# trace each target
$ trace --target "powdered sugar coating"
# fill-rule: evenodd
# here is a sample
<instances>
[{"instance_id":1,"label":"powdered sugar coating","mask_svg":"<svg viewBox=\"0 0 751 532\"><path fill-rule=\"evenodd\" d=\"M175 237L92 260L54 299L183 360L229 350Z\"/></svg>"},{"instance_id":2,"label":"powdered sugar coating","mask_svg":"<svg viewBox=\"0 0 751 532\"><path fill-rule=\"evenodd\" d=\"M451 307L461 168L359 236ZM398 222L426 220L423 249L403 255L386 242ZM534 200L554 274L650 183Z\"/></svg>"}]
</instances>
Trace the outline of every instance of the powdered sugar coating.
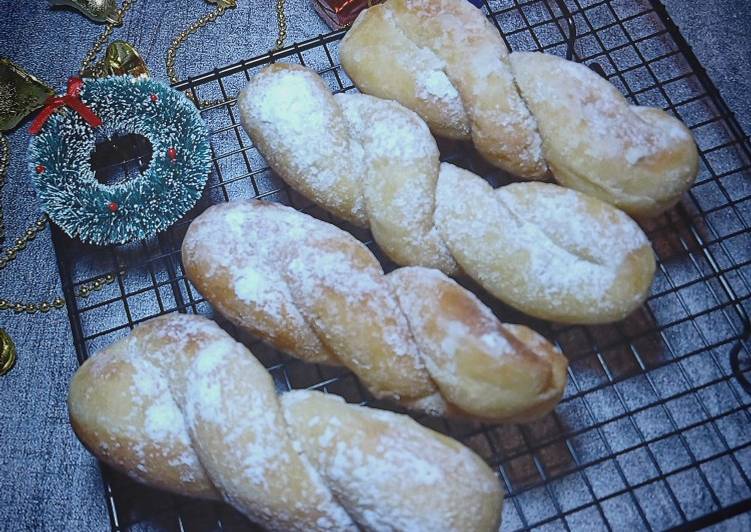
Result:
<instances>
[{"instance_id":1,"label":"powdered sugar coating","mask_svg":"<svg viewBox=\"0 0 751 532\"><path fill-rule=\"evenodd\" d=\"M535 183L518 183L495 190L474 174L444 162L438 182L436 222L447 244L462 267L498 298L528 313L554 320L593 323L622 318L642 302L647 294L655 269L654 257L648 240L637 224L621 211L575 191L549 184Z\"/></svg>"},{"instance_id":2,"label":"powdered sugar coating","mask_svg":"<svg viewBox=\"0 0 751 532\"><path fill-rule=\"evenodd\" d=\"M275 530L356 530L353 522L306 459L298 453L287 431L269 375L247 349L234 341L212 321L196 316L174 314L152 320L138 327L133 334L98 354L77 373L71 388L71 415L80 437L88 443L102 439L101 433L84 431L90 426L103 425L114 434L110 449L97 448L99 457L141 481L189 495L224 499L255 521ZM117 402L100 402L97 397L109 396ZM182 454L175 456L176 445Z\"/></svg>"},{"instance_id":3,"label":"powdered sugar coating","mask_svg":"<svg viewBox=\"0 0 751 532\"><path fill-rule=\"evenodd\" d=\"M83 365L74 378L69 399L72 420L79 436L103 460L143 482L188 495L224 499L253 520L272 531L359 531L353 519L372 529L401 529L404 522L412 530L434 529L440 516L456 517L458 507L479 509L468 521L473 530L497 529L503 495L491 470L467 448L418 425L405 416L388 414L323 398L320 392L290 393L279 402L269 375L247 349L235 342L215 324L199 316L172 314L142 324L128 337L119 341ZM341 485L320 469L319 456L333 445L378 467L371 472L342 455L337 473L341 478L379 478L387 472L412 471L424 497L432 499L431 507L415 506L410 493L401 499L385 485L349 485L353 489L363 489L363 493L342 495ZM290 414L290 405L312 405L313 411L306 420ZM186 477L174 475L188 466L196 469ZM183 447L183 455L171 455L176 441ZM322 427L325 431L312 441L309 433ZM354 436L342 446L341 431ZM101 427L112 436L107 438L97 429Z\"/></svg>"},{"instance_id":4,"label":"powdered sugar coating","mask_svg":"<svg viewBox=\"0 0 751 532\"><path fill-rule=\"evenodd\" d=\"M370 225L377 240L386 253L398 263L436 267L450 273L455 272L456 265L433 226L434 192L438 166L438 149L425 124L412 112L395 103L357 94L332 96L314 71L293 65L272 65L254 77L239 99L245 127L270 164L286 182L329 211L362 225ZM357 207L357 216L342 215L339 200L344 192Z\"/></svg>"},{"instance_id":5,"label":"powdered sugar coating","mask_svg":"<svg viewBox=\"0 0 751 532\"><path fill-rule=\"evenodd\" d=\"M695 144L688 129L677 119L658 109L630 105L615 87L586 66L554 56L537 53L513 53L510 58L515 77L526 103L537 118L544 141L545 155L557 180L563 184L595 196L636 215L654 215L671 206L692 183L697 172L698 159Z\"/></svg>"},{"instance_id":6,"label":"powdered sugar coating","mask_svg":"<svg viewBox=\"0 0 751 532\"><path fill-rule=\"evenodd\" d=\"M637 248L619 244L618 228L629 227L641 238L646 238L634 223L623 216L603 215L598 226L604 231L598 238L599 250L615 250L621 253L607 253L598 261L579 260L577 243L568 237L576 235L593 219L580 204L577 194L534 192L533 211L541 215L539 223L519 223L526 215L511 191L536 191L545 189L505 187L494 193L487 184L474 186L472 200L465 198L470 190L443 188L446 203L451 205L450 220L444 215L445 226L457 228L450 236L457 244L447 245L448 233L438 227L436 203L437 150L424 125L415 115L397 104L362 95L338 95L333 99L350 131L363 148L364 173L360 178L370 225L377 242L399 264L433 266L449 274L456 274L463 260L473 268L469 273L500 298L534 315L557 320L589 323L621 319L644 300L654 271L654 262L645 239ZM475 38L450 17L441 22L444 32L433 33L432 15L441 18L445 13L440 2L426 6L419 0L403 5L396 0L386 4L399 11L399 21L421 42L432 43L455 69L470 68L466 76L492 84L514 85L501 42L486 42L478 53L488 60L485 64L452 56L449 45L457 40L473 42ZM474 99L481 106L488 105L488 112L497 114L497 119L511 124L532 118L518 95L499 106L483 92ZM544 217L551 213L562 223L551 226L568 229L555 238L562 245L550 245L549 233L538 233ZM264 71L257 77L298 74L323 91L309 71L293 68L289 72L281 67L275 71ZM503 225L513 227L514 220L523 229L515 239L509 239L510 229L503 235ZM576 310L586 301L597 301L587 310ZM486 129L478 122L473 134L482 135ZM553 303L549 310L543 302L547 296ZM530 143L540 150L539 136ZM613 230L604 230L612 217ZM473 183L480 179L470 173ZM493 224L486 216L494 217Z\"/></svg>"},{"instance_id":7,"label":"powdered sugar coating","mask_svg":"<svg viewBox=\"0 0 751 532\"><path fill-rule=\"evenodd\" d=\"M238 101L242 122L264 154L271 167L307 196L343 218L360 225L366 225L367 221L359 180L362 166L362 148L356 140L351 138L342 117L329 92L318 76L310 70L294 65L273 65L264 70L274 75L256 75L241 93Z\"/></svg>"},{"instance_id":8,"label":"powdered sugar coating","mask_svg":"<svg viewBox=\"0 0 751 532\"><path fill-rule=\"evenodd\" d=\"M376 395L394 398L416 398L433 393L434 386L422 364L421 357L378 262L366 247L342 230L285 206L258 201L221 204L210 208L192 223L183 243L183 258L189 276L207 298L236 323L240 323L278 348L309 360L344 364L357 374ZM263 275L253 274L253 281L266 280L269 284L253 284L253 290L248 290L247 271L262 271ZM226 228L233 223L240 224L235 232ZM246 299L250 295L258 296L258 300ZM314 345L320 346L321 352L314 351Z\"/></svg>"},{"instance_id":9,"label":"powdered sugar coating","mask_svg":"<svg viewBox=\"0 0 751 532\"><path fill-rule=\"evenodd\" d=\"M596 159L615 161L624 161L629 165L634 165L647 158L669 148L671 144L690 139L690 134L679 121L673 120L659 128L653 128L638 115L615 87L584 65L553 56L536 53L518 52L512 55L512 61L525 98L533 108L538 109L545 136L555 138L555 149L568 158L577 156L582 148L584 155ZM544 77L536 74L544 70ZM549 103L543 110L542 103Z\"/></svg>"},{"instance_id":10,"label":"powdered sugar coating","mask_svg":"<svg viewBox=\"0 0 751 532\"><path fill-rule=\"evenodd\" d=\"M593 195L638 216L654 216L672 207L692 184L698 172L698 151L688 129L678 120L657 108L630 106L615 87L585 66L550 54L521 52L509 55L502 38L483 13L463 0L392 0L365 10L343 41L340 53L342 65L361 92L394 99L421 115L437 135L463 139L454 127L456 110L434 96L459 93L464 118L477 151L492 164L528 180L548 178L548 168L560 183ZM430 69L415 60L416 51L432 53ZM395 75L381 75L392 62L400 65ZM418 65L410 70L409 63Z\"/></svg>"},{"instance_id":11,"label":"powdered sugar coating","mask_svg":"<svg viewBox=\"0 0 751 532\"><path fill-rule=\"evenodd\" d=\"M185 414L192 431L194 446L211 473L212 482L221 488L223 497L255 521L277 530L353 530L354 526L346 511L336 501L316 471L295 447L279 409L273 385L267 373L246 349L217 331L217 339L201 346L185 375L186 380L192 384L185 392ZM318 529L318 522L328 524Z\"/></svg>"},{"instance_id":12,"label":"powdered sugar coating","mask_svg":"<svg viewBox=\"0 0 751 532\"><path fill-rule=\"evenodd\" d=\"M340 47L340 59L345 69L361 91L378 97L397 101L420 115L437 134L456 139L470 139L470 124L460 95L445 71L446 62L430 48L418 44L400 27L392 10L384 5L376 5L363 12L356 20L351 29L345 36ZM376 73L388 71L389 76L381 76Z\"/></svg>"},{"instance_id":13,"label":"powdered sugar coating","mask_svg":"<svg viewBox=\"0 0 751 532\"><path fill-rule=\"evenodd\" d=\"M393 399L407 406L437 414L464 412L485 419L503 420L538 403L537 393L546 394L551 363L548 348L539 343L527 360L516 357L514 351L522 348L524 341L509 345L496 330L500 325L491 311L464 289L438 271L424 268L407 269L425 273L418 282L394 284L368 249L355 238L336 227L280 204L254 200L214 205L195 220L185 237L183 259L188 276L213 305L225 312L244 311L243 323L252 324L258 335L292 355L310 360L310 353L296 350L302 343L284 342L286 336L299 334L282 315L269 315L265 295L272 293L271 287L253 285L253 290L237 291L235 272L255 271L263 266L276 272L276 294L284 294L285 302L297 311L306 330L329 352L331 363L342 364L354 372L375 396ZM516 371L529 373L528 379L543 382L517 391L514 383L526 380L501 374L486 377L480 385L474 375L485 363L458 344L482 345L482 356L516 366ZM442 316L438 330L425 327L420 312L400 304L410 298L423 298L433 314ZM505 391L477 400L485 386ZM253 301L240 299L251 292L260 297L257 317ZM449 339L443 336L443 329L464 328ZM227 231L226 226L242 219L237 231ZM444 301L441 294L450 289L452 301ZM226 265L228 272L217 276L218 265ZM565 379L552 385L562 392ZM237 314L227 314L232 321L239 322ZM469 308L466 316L458 314Z\"/></svg>"},{"instance_id":14,"label":"powdered sugar coating","mask_svg":"<svg viewBox=\"0 0 751 532\"><path fill-rule=\"evenodd\" d=\"M137 481L153 483L159 486L173 482L182 483L182 494L211 498L217 496L197 455L191 446L187 425L160 366L149 360L140 360L140 344L134 337L126 337L103 353L90 359L84 367L87 377L101 384L103 391L87 385L70 394L69 407L73 421L83 405L89 402L96 403L106 397L106 407L79 417L90 418L94 440L88 445L98 454L111 457L110 462ZM130 410L123 407L128 404L134 405Z\"/></svg>"},{"instance_id":15,"label":"powdered sugar coating","mask_svg":"<svg viewBox=\"0 0 751 532\"><path fill-rule=\"evenodd\" d=\"M442 99L457 98L459 94L455 87L451 83L448 77L443 71L433 71L421 79L417 89L419 98L440 100Z\"/></svg>"},{"instance_id":16,"label":"powdered sugar coating","mask_svg":"<svg viewBox=\"0 0 751 532\"><path fill-rule=\"evenodd\" d=\"M394 270L387 277L398 296L400 307L408 318L411 330L423 354L426 366L442 395L448 402L479 418L529 420L544 414L561 398L566 382L567 359L538 334L523 326L502 324L488 307L439 271L416 267Z\"/></svg>"},{"instance_id":17,"label":"powdered sugar coating","mask_svg":"<svg viewBox=\"0 0 751 532\"><path fill-rule=\"evenodd\" d=\"M365 11L343 41L340 54L343 66L361 91L386 98L393 98L419 114L437 135L462 138L456 131L455 123L465 123L477 150L491 163L522 177L534 179L546 176L547 171L534 118L519 96L507 61L508 51L499 34L476 8L460 0L391 0L384 4L372 7ZM383 76L381 65L389 62L400 64L399 75ZM413 60L418 52L431 56L430 69ZM457 94L462 106L452 103ZM412 65L400 65L408 60ZM401 67L410 74L401 73Z\"/></svg>"},{"instance_id":18,"label":"powdered sugar coating","mask_svg":"<svg viewBox=\"0 0 751 532\"><path fill-rule=\"evenodd\" d=\"M283 410L288 423L295 428L304 451L339 500L350 509L355 520L367 530L434 531L480 530L491 524L497 530L497 518L493 518L501 508L502 496L497 480L469 450L443 437L433 437L430 432L406 417L383 411L356 408L343 402L341 398L304 391L293 391L282 396ZM366 424L370 430L357 430Z\"/></svg>"},{"instance_id":19,"label":"powdered sugar coating","mask_svg":"<svg viewBox=\"0 0 751 532\"><path fill-rule=\"evenodd\" d=\"M415 114L397 103L359 94L340 94L335 97L341 108L351 130L363 145L366 177L362 180L370 226L376 240L386 253L399 264L432 267L450 274L457 272L457 266L444 242L440 238L433 221L435 186L438 174L439 154L436 144L424 122Z\"/></svg>"},{"instance_id":20,"label":"powdered sugar coating","mask_svg":"<svg viewBox=\"0 0 751 532\"><path fill-rule=\"evenodd\" d=\"M458 0L391 0L385 7L394 11L397 24L412 40L436 53L445 63L445 72L460 95L470 123L472 139L479 152L490 162L523 177L532 178L545 177L546 169L536 122L519 95L507 59L508 51L499 34L489 21L476 8Z\"/></svg>"},{"instance_id":21,"label":"powdered sugar coating","mask_svg":"<svg viewBox=\"0 0 751 532\"><path fill-rule=\"evenodd\" d=\"M276 229L255 224L250 212L236 203L212 208L218 212L216 217L202 216L193 221L183 242L182 253L187 272L201 293L213 301L216 308L238 326L269 341L284 351L292 351L304 359L316 362L335 362L336 358L320 340L301 313L277 265L289 262L291 249L306 241L305 226L293 218L287 218L284 224L284 242L291 247L274 245L268 240L275 232L264 234L263 231ZM193 274L200 269L202 275Z\"/></svg>"}]
</instances>

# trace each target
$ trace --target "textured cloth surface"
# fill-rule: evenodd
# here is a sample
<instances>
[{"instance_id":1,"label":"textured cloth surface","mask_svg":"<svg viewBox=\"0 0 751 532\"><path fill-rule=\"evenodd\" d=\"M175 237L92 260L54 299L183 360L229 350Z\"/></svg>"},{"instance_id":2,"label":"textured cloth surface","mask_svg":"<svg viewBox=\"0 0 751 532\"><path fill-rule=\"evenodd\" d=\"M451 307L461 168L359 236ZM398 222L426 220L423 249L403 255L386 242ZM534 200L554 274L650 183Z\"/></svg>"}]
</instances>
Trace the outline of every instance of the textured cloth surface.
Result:
<instances>
[{"instance_id":1,"label":"textured cloth surface","mask_svg":"<svg viewBox=\"0 0 751 532\"><path fill-rule=\"evenodd\" d=\"M17 343L19 360L15 369L0 382L0 530L106 530L110 527L97 464L78 443L69 427L65 402L68 380L77 366L68 320L64 310L44 316L29 317L0 314L0 326L6 328ZM77 71L82 57L102 29L76 12L65 9L50 10L47 2L0 0L0 55L8 56L58 89L69 75ZM751 49L748 33L751 5L746 1L691 2L668 0L668 9L747 131L751 131L749 65ZM221 21L191 38L178 53L177 67L181 78L220 66L261 54L272 46L277 34L272 2L240 0L238 9L227 14ZM165 80L164 53L175 34L208 8L201 0L140 1L115 36L135 43L157 78ZM11 267L0 273L0 295L8 299L29 300L49 299L61 291L49 232L39 236ZM10 135L12 163L2 201L10 241L39 214L25 167L25 153L28 137L24 127ZM287 0L288 44L329 31L314 12L310 0ZM749 529L751 525L747 516L741 516L716 529Z\"/></svg>"}]
</instances>

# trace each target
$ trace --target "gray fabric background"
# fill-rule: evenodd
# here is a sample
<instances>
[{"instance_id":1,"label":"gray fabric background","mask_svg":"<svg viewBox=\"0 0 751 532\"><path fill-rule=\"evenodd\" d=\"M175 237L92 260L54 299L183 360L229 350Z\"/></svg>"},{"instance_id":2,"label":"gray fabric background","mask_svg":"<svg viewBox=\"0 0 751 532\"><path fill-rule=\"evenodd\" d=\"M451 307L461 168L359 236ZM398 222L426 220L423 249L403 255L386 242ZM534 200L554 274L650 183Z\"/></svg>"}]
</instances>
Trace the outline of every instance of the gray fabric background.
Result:
<instances>
[{"instance_id":1,"label":"gray fabric background","mask_svg":"<svg viewBox=\"0 0 751 532\"><path fill-rule=\"evenodd\" d=\"M19 359L16 369L0 381L0 530L108 530L109 526L98 467L73 436L68 423L65 402L67 383L77 365L66 313L61 311L44 316L29 317L0 314L0 325L8 330L17 343ZM0 0L0 55L8 56L57 88L63 85L65 79L79 68L81 58L101 29L73 11L52 9L42 0ZM749 91L751 1L691 2L668 0L668 9L747 131L751 131ZM272 2L239 0L240 7L215 25L189 41L178 57L178 69L182 77L263 53L273 45L276 33ZM164 53L173 35L207 8L202 0L139 1L122 29L115 36L136 43L157 78L164 79ZM49 299L61 291L48 232L37 239L15 264L0 273L0 297L23 300ZM12 160L7 186L2 197L9 237L14 239L16 234L39 214L24 164L28 135L23 128L10 135ZM311 0L287 0L289 43L328 31L311 8ZM748 516L741 516L719 528L749 528Z\"/></svg>"}]
</instances>

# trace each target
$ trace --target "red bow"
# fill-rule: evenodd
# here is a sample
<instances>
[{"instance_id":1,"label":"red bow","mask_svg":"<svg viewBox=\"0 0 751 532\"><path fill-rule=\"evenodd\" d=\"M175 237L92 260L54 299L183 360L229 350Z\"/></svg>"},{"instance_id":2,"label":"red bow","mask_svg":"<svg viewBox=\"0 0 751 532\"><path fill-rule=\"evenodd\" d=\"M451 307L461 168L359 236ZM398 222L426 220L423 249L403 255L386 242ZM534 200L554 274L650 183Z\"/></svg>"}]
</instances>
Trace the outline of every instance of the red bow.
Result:
<instances>
[{"instance_id":1,"label":"red bow","mask_svg":"<svg viewBox=\"0 0 751 532\"><path fill-rule=\"evenodd\" d=\"M39 133L46 122L59 107L66 106L77 112L87 123L93 127L99 127L102 123L101 119L87 106L80 100L80 93L83 86L83 81L77 77L71 77L68 81L66 94L63 96L48 97L43 108L30 126L30 133L35 136Z\"/></svg>"}]
</instances>

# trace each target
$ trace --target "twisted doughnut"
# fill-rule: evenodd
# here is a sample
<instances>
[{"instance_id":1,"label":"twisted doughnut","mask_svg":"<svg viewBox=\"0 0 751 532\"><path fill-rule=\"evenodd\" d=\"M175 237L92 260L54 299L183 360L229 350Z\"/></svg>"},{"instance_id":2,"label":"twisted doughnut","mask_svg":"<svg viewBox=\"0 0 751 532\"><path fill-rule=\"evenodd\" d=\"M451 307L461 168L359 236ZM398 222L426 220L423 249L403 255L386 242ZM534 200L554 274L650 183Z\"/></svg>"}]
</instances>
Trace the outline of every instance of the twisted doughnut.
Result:
<instances>
[{"instance_id":1,"label":"twisted doughnut","mask_svg":"<svg viewBox=\"0 0 751 532\"><path fill-rule=\"evenodd\" d=\"M79 438L95 456L140 482L188 496L225 500L251 519L273 531L321 531L392 530L498 531L503 497L497 478L479 457L459 443L419 425L406 416L348 404L340 398L314 391L293 391L277 396L272 378L249 351L212 322L199 316L175 314L153 319L85 362L72 379L68 402L72 425Z\"/></svg>"},{"instance_id":2,"label":"twisted doughnut","mask_svg":"<svg viewBox=\"0 0 751 532\"><path fill-rule=\"evenodd\" d=\"M313 71L296 65L275 64L257 74L240 95L239 106L243 124L273 169L289 184L326 209L354 223L370 227L379 246L398 264L432 267L454 276L461 268L502 301L538 318L571 323L601 323L622 319L644 302L655 271L654 257L645 234L626 214L592 197L548 183L519 183L494 190L477 175L440 161L436 144L424 122L413 112L396 103L358 94L331 94L323 82Z\"/></svg>"},{"instance_id":3,"label":"twisted doughnut","mask_svg":"<svg viewBox=\"0 0 751 532\"><path fill-rule=\"evenodd\" d=\"M422 268L403 268L386 275L372 253L354 237L336 227L279 204L257 201L220 204L210 208L192 222L184 240L182 256L187 276L214 307L235 324L281 350L307 361L344 365L354 372L375 396L395 400L409 407L439 415L458 414L495 421L526 421L548 413L561 398L566 382L567 359L541 336L524 326L502 324L475 296L438 271Z\"/></svg>"},{"instance_id":4,"label":"twisted doughnut","mask_svg":"<svg viewBox=\"0 0 751 532\"><path fill-rule=\"evenodd\" d=\"M343 68L362 92L397 101L418 113L437 135L471 140L480 154L492 164L523 178L536 179L544 177L548 168L561 184L591 194L636 216L654 216L673 206L692 184L698 171L698 153L690 132L679 120L656 108L632 106L615 87L587 67L556 56L537 53L509 53L500 35L480 10L461 0L391 0L363 11L342 41L340 56Z\"/></svg>"},{"instance_id":5,"label":"twisted doughnut","mask_svg":"<svg viewBox=\"0 0 751 532\"><path fill-rule=\"evenodd\" d=\"M339 217L359 226L370 227L379 244L397 263L432 267L450 274L457 272L457 266L434 226L435 190L439 166L439 151L427 126L420 118L397 103L362 95L340 94L333 96L319 76L311 70L297 65L274 63L253 78L239 96L239 106L243 124L270 165L294 188Z\"/></svg>"}]
</instances>

